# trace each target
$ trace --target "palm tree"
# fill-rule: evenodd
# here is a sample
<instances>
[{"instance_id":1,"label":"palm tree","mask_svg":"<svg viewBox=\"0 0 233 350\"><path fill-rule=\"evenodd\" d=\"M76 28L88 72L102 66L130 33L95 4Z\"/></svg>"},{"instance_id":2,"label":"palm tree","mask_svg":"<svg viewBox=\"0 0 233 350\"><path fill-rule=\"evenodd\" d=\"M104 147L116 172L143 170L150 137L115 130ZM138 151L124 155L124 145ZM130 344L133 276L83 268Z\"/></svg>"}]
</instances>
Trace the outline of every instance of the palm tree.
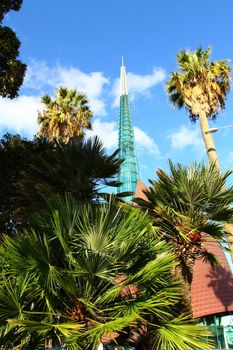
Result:
<instances>
[{"instance_id":1,"label":"palm tree","mask_svg":"<svg viewBox=\"0 0 233 350\"><path fill-rule=\"evenodd\" d=\"M44 112L38 112L38 121L41 127L38 136L46 138L49 140L62 140L67 143L73 136L83 136L85 129L91 129L90 119L92 118L92 113L89 108L86 96L74 89L70 89L62 87L56 90L56 96L54 100L47 95L43 96L41 100L45 107Z\"/></svg>"},{"instance_id":2,"label":"palm tree","mask_svg":"<svg viewBox=\"0 0 233 350\"><path fill-rule=\"evenodd\" d=\"M101 142L97 137L87 139L80 137L72 138L69 143L59 142L53 143L54 147L50 148L41 155L32 155L32 156L27 168L21 170L21 176L17 183L16 189L15 200L17 204L16 216L20 214L24 215L36 211L44 207L46 200L57 194L63 195L69 193L80 202L93 202L102 200L109 187L115 187L120 184L115 180L122 161L118 158L118 150L109 155Z\"/></svg>"},{"instance_id":3,"label":"palm tree","mask_svg":"<svg viewBox=\"0 0 233 350\"><path fill-rule=\"evenodd\" d=\"M189 291L191 286L194 263L196 259L200 258L211 263L213 267L217 264L216 258L205 248L205 243L209 235L220 242L225 242L226 236L224 229L225 222L232 222L233 218L233 209L231 205L233 198L233 187L226 185L227 180L232 171L221 174L217 166L213 163L209 165L195 164L191 166L185 167L179 164L175 165L170 160L170 175L160 169L157 172L157 179L154 181L150 181L151 187L145 191L146 200L140 199L135 199L142 209L148 211L154 222L155 226L160 233L163 239L171 244L178 261L177 272L180 273L188 285Z\"/></svg>"},{"instance_id":4,"label":"palm tree","mask_svg":"<svg viewBox=\"0 0 233 350\"><path fill-rule=\"evenodd\" d=\"M214 161L219 167L219 161L213 140L211 134L206 132L209 128L207 118L211 119L215 119L219 109L223 110L225 107L225 100L230 88L231 68L226 60L215 61L211 62L210 57L211 52L210 48L203 50L200 48L193 52L187 51L180 51L177 55L177 61L180 72L172 72L170 81L166 83L166 87L170 100L174 106L180 108L185 106L189 114L191 121L196 122L198 118L199 121L208 156L210 161Z\"/></svg>"},{"instance_id":5,"label":"palm tree","mask_svg":"<svg viewBox=\"0 0 233 350\"><path fill-rule=\"evenodd\" d=\"M17 184L21 176L22 171L29 168L31 164L32 158L43 155L47 152L51 152L54 146L51 142L48 142L44 139L35 138L34 140L28 140L17 135L5 134L0 141L0 189L1 187L0 196L0 236L5 233L12 234L17 230L23 229L25 222L20 219L18 221L14 214L18 207L19 202L17 200L16 195L18 188Z\"/></svg>"},{"instance_id":6,"label":"palm tree","mask_svg":"<svg viewBox=\"0 0 233 350\"><path fill-rule=\"evenodd\" d=\"M180 307L180 282L170 273L174 265L174 257L165 241L158 240L148 216L135 207L117 206L112 202L108 204L79 206L69 195L64 200L60 197L50 204L50 208L34 218L33 226L22 234L12 238L6 237L1 248L0 297L0 347L11 349L16 346L20 349L42 349L47 338L52 348L58 343L64 350L78 349L93 350L100 341L120 345L127 344L142 349L190 350L195 348L208 349L213 348L206 341L206 332L202 326L194 324L189 315L182 314Z\"/></svg>"}]
</instances>

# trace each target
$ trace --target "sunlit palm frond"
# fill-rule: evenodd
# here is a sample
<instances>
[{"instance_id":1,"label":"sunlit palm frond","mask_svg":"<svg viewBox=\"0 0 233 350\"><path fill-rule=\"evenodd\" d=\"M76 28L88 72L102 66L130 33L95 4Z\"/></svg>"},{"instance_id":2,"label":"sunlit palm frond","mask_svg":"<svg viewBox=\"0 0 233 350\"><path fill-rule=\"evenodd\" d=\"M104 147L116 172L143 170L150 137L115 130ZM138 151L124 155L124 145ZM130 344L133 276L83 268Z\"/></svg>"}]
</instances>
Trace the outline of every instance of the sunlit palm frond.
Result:
<instances>
[{"instance_id":1,"label":"sunlit palm frond","mask_svg":"<svg viewBox=\"0 0 233 350\"><path fill-rule=\"evenodd\" d=\"M227 60L223 60L210 62L211 49L202 50L202 48L199 48L192 52L188 50L182 50L177 55L177 62L179 70L180 71L171 73L170 79L166 84L167 93L172 104L176 107L180 108L185 106L188 111L191 120L195 122L202 110L208 118L214 119L219 110L225 108L225 100L227 95L230 90L231 71L232 69Z\"/></svg>"},{"instance_id":2,"label":"sunlit palm frond","mask_svg":"<svg viewBox=\"0 0 233 350\"><path fill-rule=\"evenodd\" d=\"M157 179L154 181L150 181L151 186L144 192L147 198L146 200L136 199L135 202L143 209L150 214L158 235L171 244L172 248L178 259L185 280L192 281L192 272L194 263L196 258L203 255L204 260L209 262L214 265L213 257L210 253L209 258L205 247L207 239L207 234L217 241L222 243L226 242L227 235L225 222L232 222L233 216L232 204L233 200L233 187L227 184L231 171L221 174L217 166L213 162L208 165L200 164L194 164L190 166L183 166L180 164L173 164L170 160L169 165L171 171L167 173L161 170L157 170Z\"/></svg>"},{"instance_id":3,"label":"sunlit palm frond","mask_svg":"<svg viewBox=\"0 0 233 350\"><path fill-rule=\"evenodd\" d=\"M54 101L48 95L42 96L41 100L45 107L45 108L42 112L38 112L38 121L41 127L38 136L46 138L51 141L56 140L62 140L66 143L75 136L83 136L85 132L84 129L91 129L91 124L92 112L89 107L89 102L84 94L77 91L78 90L61 87L56 90L56 97Z\"/></svg>"},{"instance_id":4,"label":"sunlit palm frond","mask_svg":"<svg viewBox=\"0 0 233 350\"><path fill-rule=\"evenodd\" d=\"M194 324L192 324L187 316L181 316L166 323L161 327L155 327L154 334L152 333L150 344L150 349L154 350L158 349L175 350L193 350L198 348L207 350L213 348L211 338L208 339L208 335L210 335L203 326ZM187 332L187 328L190 330ZM191 336L195 334L195 337Z\"/></svg>"},{"instance_id":5,"label":"sunlit palm frond","mask_svg":"<svg viewBox=\"0 0 233 350\"><path fill-rule=\"evenodd\" d=\"M139 333L139 342L149 341L151 335L173 323L185 308L181 302L181 280L174 275L177 263L169 245L160 238L153 228L150 217L136 208L114 202L114 198L107 203L87 205L81 204L68 194L65 198L50 200L47 212L45 210L32 221L34 227L15 237L4 239L4 269L12 282L25 276L25 284L17 284L18 289L13 292L12 287L4 289L6 296L0 294L0 317L2 308L2 321L10 320L8 324L12 327L13 333L18 336L16 346L25 341L24 347L28 350L33 338L33 334L36 334L34 345L35 350L39 350L44 340L50 339L52 346L66 342L69 349L81 348L85 345L87 350L91 349L103 339L112 337L118 346L134 340L131 338L132 330ZM188 334L189 324L184 327L174 327L175 337L185 328ZM187 341L193 342L197 334L193 331L192 339ZM19 298L17 290L22 291ZM139 332L143 329L143 335ZM172 338L174 344L176 339Z\"/></svg>"}]
</instances>

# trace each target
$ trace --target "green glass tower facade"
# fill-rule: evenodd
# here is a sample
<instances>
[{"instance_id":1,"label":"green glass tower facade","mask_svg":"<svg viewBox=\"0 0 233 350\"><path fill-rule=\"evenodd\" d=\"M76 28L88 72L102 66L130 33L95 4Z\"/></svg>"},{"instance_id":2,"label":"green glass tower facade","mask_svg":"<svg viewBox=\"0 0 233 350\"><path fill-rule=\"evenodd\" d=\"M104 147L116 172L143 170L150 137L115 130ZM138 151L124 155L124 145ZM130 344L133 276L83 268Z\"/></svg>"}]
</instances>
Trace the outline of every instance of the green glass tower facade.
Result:
<instances>
[{"instance_id":1,"label":"green glass tower facade","mask_svg":"<svg viewBox=\"0 0 233 350\"><path fill-rule=\"evenodd\" d=\"M134 132L133 129L131 114L129 99L127 88L126 74L126 70L122 59L121 73L120 82L121 87L120 94L120 105L119 124L118 143L118 147L120 151L119 155L121 159L124 159L120 171L118 175L118 181L123 184L117 189L117 193L130 192L133 194L124 198L125 201L131 201L134 196L136 189L137 183L139 179L139 172L138 165L135 148Z\"/></svg>"}]
</instances>

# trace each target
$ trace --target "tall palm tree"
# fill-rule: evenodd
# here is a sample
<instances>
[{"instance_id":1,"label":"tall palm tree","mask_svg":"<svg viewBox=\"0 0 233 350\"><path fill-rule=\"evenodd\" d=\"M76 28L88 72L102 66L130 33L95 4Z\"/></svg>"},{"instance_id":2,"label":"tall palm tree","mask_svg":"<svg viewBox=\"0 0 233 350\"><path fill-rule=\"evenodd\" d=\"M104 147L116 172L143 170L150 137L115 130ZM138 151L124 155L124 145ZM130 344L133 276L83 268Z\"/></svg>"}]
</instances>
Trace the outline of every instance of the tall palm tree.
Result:
<instances>
[{"instance_id":1,"label":"tall palm tree","mask_svg":"<svg viewBox=\"0 0 233 350\"><path fill-rule=\"evenodd\" d=\"M226 222L233 222L233 210L232 206L233 198L233 187L226 184L228 178L232 171L221 174L217 166L213 163L209 165L195 164L191 166L185 167L179 164L175 165L170 160L170 173L168 174L160 169L157 172L157 179L154 181L150 181L151 187L145 191L146 199L134 199L144 210L148 211L154 222L155 226L165 241L170 243L179 263L177 267L186 282L190 288L195 260L199 258L210 262L213 267L217 264L216 258L205 248L205 242L207 239L207 234L220 242L225 242L226 238L226 234L224 230Z\"/></svg>"},{"instance_id":2,"label":"tall palm tree","mask_svg":"<svg viewBox=\"0 0 233 350\"><path fill-rule=\"evenodd\" d=\"M175 265L174 257L166 243L158 239L147 215L132 207L117 207L114 203L90 206L79 206L70 196L63 199L59 198L49 206L52 208L36 216L32 228L13 238L6 237L1 248L0 297L0 348L11 349L16 346L20 349L44 349L45 340L50 339L51 348L58 344L65 350L77 349L94 350L100 341L110 344L134 346L139 349L191 350L196 348L207 349L213 348L206 341L205 328L194 324L189 315L182 314L180 307L180 283L170 272Z\"/></svg>"},{"instance_id":3,"label":"tall palm tree","mask_svg":"<svg viewBox=\"0 0 233 350\"><path fill-rule=\"evenodd\" d=\"M174 106L180 108L184 106L187 110L192 121L195 122L199 119L200 126L208 157L210 161L214 161L219 167L219 161L213 140L211 134L206 132L209 128L207 118L211 119L215 119L217 114L220 109L223 110L225 107L225 99L230 89L231 69L227 60L210 61L210 56L211 52L210 48L203 50L200 48L193 52L187 51L180 51L177 55L177 60L179 71L171 74L170 81L166 83L166 87L170 100Z\"/></svg>"},{"instance_id":4,"label":"tall palm tree","mask_svg":"<svg viewBox=\"0 0 233 350\"><path fill-rule=\"evenodd\" d=\"M38 112L38 121L40 126L40 130L37 136L46 138L49 140L62 140L67 143L73 136L83 136L85 129L91 129L91 125L90 121L92 117L92 113L88 105L88 101L85 95L74 89L70 89L62 87L56 90L56 96L54 101L50 96L46 95L41 98L42 102L45 106L44 112Z\"/></svg>"}]
</instances>

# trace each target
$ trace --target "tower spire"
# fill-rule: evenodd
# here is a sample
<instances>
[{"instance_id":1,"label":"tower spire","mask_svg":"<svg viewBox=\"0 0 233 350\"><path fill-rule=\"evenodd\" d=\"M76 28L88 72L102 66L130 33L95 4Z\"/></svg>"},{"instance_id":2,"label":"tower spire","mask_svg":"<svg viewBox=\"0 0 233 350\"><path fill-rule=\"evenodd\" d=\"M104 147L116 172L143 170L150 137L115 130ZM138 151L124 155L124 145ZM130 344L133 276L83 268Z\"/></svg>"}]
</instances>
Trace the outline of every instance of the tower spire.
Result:
<instances>
[{"instance_id":1,"label":"tower spire","mask_svg":"<svg viewBox=\"0 0 233 350\"><path fill-rule=\"evenodd\" d=\"M124 95L128 95L127 85L126 74L126 69L124 65L124 60L122 55L121 75L120 73L120 96Z\"/></svg>"},{"instance_id":2,"label":"tower spire","mask_svg":"<svg viewBox=\"0 0 233 350\"><path fill-rule=\"evenodd\" d=\"M117 189L117 193L131 192L131 195L123 198L127 201L131 201L134 196L139 176L138 164L135 149L134 134L131 116L130 106L128 93L127 89L126 70L124 65L124 61L122 56L122 62L120 74L120 84L121 88L120 93L120 107L119 126L118 143L119 153L119 157L124 160L121 166L118 176L118 180L121 184Z\"/></svg>"}]
</instances>

